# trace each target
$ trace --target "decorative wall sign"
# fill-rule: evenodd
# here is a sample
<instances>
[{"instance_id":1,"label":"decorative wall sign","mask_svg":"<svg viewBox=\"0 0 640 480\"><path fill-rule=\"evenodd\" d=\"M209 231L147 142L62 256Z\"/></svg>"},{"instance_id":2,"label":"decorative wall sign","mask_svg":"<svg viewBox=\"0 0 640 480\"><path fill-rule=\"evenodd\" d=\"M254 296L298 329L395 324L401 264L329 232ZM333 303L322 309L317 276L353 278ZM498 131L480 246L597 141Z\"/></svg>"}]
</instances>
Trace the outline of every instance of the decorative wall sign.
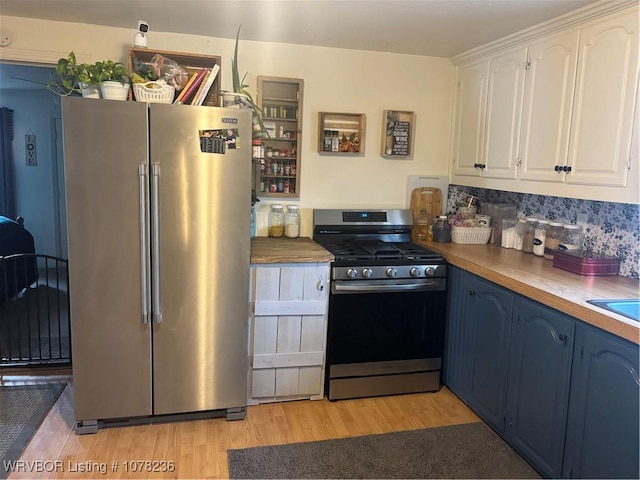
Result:
<instances>
[{"instance_id":1,"label":"decorative wall sign","mask_svg":"<svg viewBox=\"0 0 640 480\"><path fill-rule=\"evenodd\" d=\"M26 166L37 166L36 136L30 128L25 135L25 144Z\"/></svg>"},{"instance_id":2,"label":"decorative wall sign","mask_svg":"<svg viewBox=\"0 0 640 480\"><path fill-rule=\"evenodd\" d=\"M412 154L414 124L415 116L414 112L406 111L386 110L383 113L382 132L381 155L386 158L411 159Z\"/></svg>"}]
</instances>

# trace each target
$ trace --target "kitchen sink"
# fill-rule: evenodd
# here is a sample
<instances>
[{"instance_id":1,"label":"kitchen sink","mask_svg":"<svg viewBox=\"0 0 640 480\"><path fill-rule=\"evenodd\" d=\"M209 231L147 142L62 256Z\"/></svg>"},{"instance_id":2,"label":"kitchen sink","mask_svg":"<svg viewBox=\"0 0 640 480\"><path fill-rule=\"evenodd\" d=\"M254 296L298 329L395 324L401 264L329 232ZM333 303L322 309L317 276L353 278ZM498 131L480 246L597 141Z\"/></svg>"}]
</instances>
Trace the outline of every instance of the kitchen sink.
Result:
<instances>
[{"instance_id":1,"label":"kitchen sink","mask_svg":"<svg viewBox=\"0 0 640 480\"><path fill-rule=\"evenodd\" d=\"M603 299L601 300L587 300L587 302L608 310L625 316L633 320L640 321L640 299Z\"/></svg>"}]
</instances>

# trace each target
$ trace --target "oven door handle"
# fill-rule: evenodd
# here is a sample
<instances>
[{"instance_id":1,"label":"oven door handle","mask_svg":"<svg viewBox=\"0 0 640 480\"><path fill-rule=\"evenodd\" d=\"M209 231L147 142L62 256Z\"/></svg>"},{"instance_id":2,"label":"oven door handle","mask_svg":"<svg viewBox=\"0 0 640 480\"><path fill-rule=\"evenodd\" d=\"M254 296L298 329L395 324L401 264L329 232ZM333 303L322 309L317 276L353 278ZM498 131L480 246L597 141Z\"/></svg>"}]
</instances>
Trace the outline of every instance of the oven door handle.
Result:
<instances>
[{"instance_id":1,"label":"oven door handle","mask_svg":"<svg viewBox=\"0 0 640 480\"><path fill-rule=\"evenodd\" d=\"M348 282L332 282L332 292L336 294L353 293L383 293L396 292L419 291L444 291L446 288L446 280L440 279L435 279L430 281L418 283L396 283L386 282L383 284L367 282L362 283Z\"/></svg>"}]
</instances>

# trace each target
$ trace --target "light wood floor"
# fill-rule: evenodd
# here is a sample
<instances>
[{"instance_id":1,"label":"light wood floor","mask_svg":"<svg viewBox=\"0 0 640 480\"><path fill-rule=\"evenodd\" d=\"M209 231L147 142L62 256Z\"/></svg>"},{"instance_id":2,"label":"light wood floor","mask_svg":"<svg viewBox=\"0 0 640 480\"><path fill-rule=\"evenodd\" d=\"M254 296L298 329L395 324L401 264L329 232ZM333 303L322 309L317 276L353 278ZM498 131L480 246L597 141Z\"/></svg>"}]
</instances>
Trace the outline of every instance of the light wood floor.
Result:
<instances>
[{"instance_id":1,"label":"light wood floor","mask_svg":"<svg viewBox=\"0 0 640 480\"><path fill-rule=\"evenodd\" d=\"M54 371L47 375L36 376L0 374L0 385L8 385L49 382L67 382L68 385L24 452L21 461L43 462L40 470L54 470L47 473L33 468L27 472L14 472L8 478L228 478L227 450L248 447L311 441L467 423L480 421L478 417L444 386L439 392L330 402L326 400L274 403L248 407L246 420L229 422L225 418L139 426L114 427L102 429L95 434L77 436L72 430L74 421L71 376L67 373ZM159 467L174 465L175 470L156 473L145 471L133 472L141 462L156 462L154 466Z\"/></svg>"}]
</instances>

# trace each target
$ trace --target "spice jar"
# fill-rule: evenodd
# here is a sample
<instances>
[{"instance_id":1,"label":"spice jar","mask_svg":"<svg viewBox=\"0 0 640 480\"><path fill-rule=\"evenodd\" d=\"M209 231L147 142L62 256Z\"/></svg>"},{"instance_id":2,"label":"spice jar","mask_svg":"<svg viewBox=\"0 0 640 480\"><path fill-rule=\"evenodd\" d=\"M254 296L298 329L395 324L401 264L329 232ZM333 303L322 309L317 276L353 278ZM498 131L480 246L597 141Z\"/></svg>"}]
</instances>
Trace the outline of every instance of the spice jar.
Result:
<instances>
[{"instance_id":1,"label":"spice jar","mask_svg":"<svg viewBox=\"0 0 640 480\"><path fill-rule=\"evenodd\" d=\"M298 238L300 235L300 222L299 207L296 205L291 205L287 207L287 211L285 217L285 222L284 233L285 237L290 238Z\"/></svg>"},{"instance_id":2,"label":"spice jar","mask_svg":"<svg viewBox=\"0 0 640 480\"><path fill-rule=\"evenodd\" d=\"M439 216L435 222L433 228L433 242L446 243L451 242L451 227L446 216Z\"/></svg>"},{"instance_id":3,"label":"spice jar","mask_svg":"<svg viewBox=\"0 0 640 480\"><path fill-rule=\"evenodd\" d=\"M528 217L527 222L524 229L522 251L525 253L533 253L533 244L536 225L538 221L538 218Z\"/></svg>"},{"instance_id":4,"label":"spice jar","mask_svg":"<svg viewBox=\"0 0 640 480\"><path fill-rule=\"evenodd\" d=\"M544 250L544 258L549 260L553 260L554 255L557 250L559 246L562 233L564 227L562 223L556 222L551 222L547 231L546 234Z\"/></svg>"},{"instance_id":5,"label":"spice jar","mask_svg":"<svg viewBox=\"0 0 640 480\"><path fill-rule=\"evenodd\" d=\"M580 250L582 247L583 237L583 233L581 225L565 224L563 230L558 249L563 250Z\"/></svg>"},{"instance_id":6,"label":"spice jar","mask_svg":"<svg viewBox=\"0 0 640 480\"><path fill-rule=\"evenodd\" d=\"M422 209L419 215L417 215L414 221L414 239L425 241L429 241L433 240L433 224L434 220L433 216L427 213L426 209Z\"/></svg>"},{"instance_id":7,"label":"spice jar","mask_svg":"<svg viewBox=\"0 0 640 480\"><path fill-rule=\"evenodd\" d=\"M550 223L548 220L540 219L535 226L533 244L533 251L534 255L543 257L544 253L544 249L546 237L546 233Z\"/></svg>"},{"instance_id":8,"label":"spice jar","mask_svg":"<svg viewBox=\"0 0 640 480\"><path fill-rule=\"evenodd\" d=\"M270 237L279 238L283 236L284 232L284 215L283 206L278 204L273 204L270 208L268 219L268 236Z\"/></svg>"}]
</instances>

